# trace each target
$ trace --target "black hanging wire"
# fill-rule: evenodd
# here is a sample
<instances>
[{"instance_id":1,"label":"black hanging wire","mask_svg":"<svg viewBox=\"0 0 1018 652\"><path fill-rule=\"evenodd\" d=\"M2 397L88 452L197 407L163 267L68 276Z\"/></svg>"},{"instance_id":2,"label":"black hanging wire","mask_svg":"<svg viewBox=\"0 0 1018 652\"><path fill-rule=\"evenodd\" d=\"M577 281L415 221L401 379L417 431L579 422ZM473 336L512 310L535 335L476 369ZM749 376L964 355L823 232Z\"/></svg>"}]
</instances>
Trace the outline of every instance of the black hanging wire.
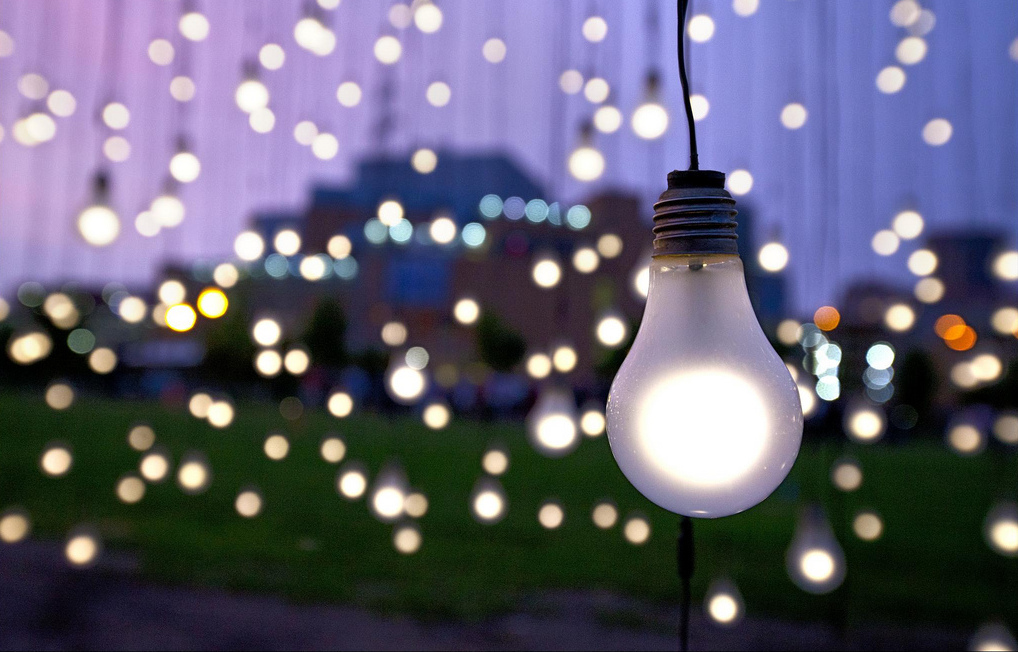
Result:
<instances>
[{"instance_id":1,"label":"black hanging wire","mask_svg":"<svg viewBox=\"0 0 1018 652\"><path fill-rule=\"evenodd\" d=\"M686 14L690 0L677 0L677 48L679 73L683 96L684 105L687 118L689 137L690 161L689 170L698 170L699 167L695 125L691 104L689 88L685 64L685 38Z\"/></svg>"}]
</instances>

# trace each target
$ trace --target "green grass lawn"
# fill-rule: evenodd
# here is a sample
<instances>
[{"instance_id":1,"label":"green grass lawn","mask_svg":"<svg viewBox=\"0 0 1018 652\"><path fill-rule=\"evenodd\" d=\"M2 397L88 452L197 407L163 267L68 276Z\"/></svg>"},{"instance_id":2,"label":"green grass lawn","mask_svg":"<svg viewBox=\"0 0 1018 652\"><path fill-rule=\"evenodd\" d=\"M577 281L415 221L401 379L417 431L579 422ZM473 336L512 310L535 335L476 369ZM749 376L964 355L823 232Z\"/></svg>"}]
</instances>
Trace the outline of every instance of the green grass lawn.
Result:
<instances>
[{"instance_id":1,"label":"green grass lawn","mask_svg":"<svg viewBox=\"0 0 1018 652\"><path fill-rule=\"evenodd\" d=\"M31 513L36 537L61 538L79 522L97 526L107 547L137 553L145 575L158 581L281 593L295 600L344 602L438 618L477 618L509 608L526 608L526 596L545 588L602 589L652 600L676 602L675 551L676 517L650 504L628 485L613 461L605 437L587 441L565 460L546 460L527 446L521 425L454 421L446 431L431 432L415 419L360 415L340 421L319 410L287 423L272 405L241 404L234 425L221 432L191 417L183 407L167 408L156 404L81 400L58 414L33 397L1 395L0 509L19 504ZM866 478L860 491L846 495L833 491L827 478L832 460L847 451L841 445L806 445L788 481L763 504L743 514L721 520L696 522L697 568L693 595L702 596L713 576L727 573L741 587L750 614L850 623L879 620L971 627L991 616L1002 616L1018 626L1018 561L993 554L982 540L982 522L989 508L1018 475L1016 456L995 450L967 460L951 454L938 442L904 447L848 447L862 463ZM373 474L389 461L400 461L412 485L427 494L431 508L420 522L425 544L415 556L398 555L391 544L392 526L374 520L363 501L347 502L335 490L336 467L318 457L319 441L328 430L342 434L349 446L347 460L361 460ZM797 590L785 574L784 557L802 503L815 498L823 503L847 555L848 581L834 594L816 597ZM150 487L139 505L122 505L114 496L114 484L123 473L136 470L140 456L125 443L129 428L140 421L150 424L177 461L190 450L206 454L215 476L206 494L185 496L172 480ZM502 480L510 501L507 518L494 526L481 526L469 516L468 499L480 472L481 455L493 439L509 445L512 463ZM595 501L613 498L623 516L637 509L649 517L654 531L646 546L627 544L618 526L605 532L594 527L589 516ZM52 480L41 473L37 462L46 442L63 439L74 447L74 466L66 477ZM859 507L874 507L885 519L885 535L875 543L860 542L851 532L851 517ZM251 483L262 490L266 505L260 517L243 520L232 508L237 491ZM535 520L540 503L551 496L562 500L567 518L559 531L545 531ZM262 441L272 429L289 434L293 446L286 460L270 461L262 451Z\"/></svg>"}]
</instances>

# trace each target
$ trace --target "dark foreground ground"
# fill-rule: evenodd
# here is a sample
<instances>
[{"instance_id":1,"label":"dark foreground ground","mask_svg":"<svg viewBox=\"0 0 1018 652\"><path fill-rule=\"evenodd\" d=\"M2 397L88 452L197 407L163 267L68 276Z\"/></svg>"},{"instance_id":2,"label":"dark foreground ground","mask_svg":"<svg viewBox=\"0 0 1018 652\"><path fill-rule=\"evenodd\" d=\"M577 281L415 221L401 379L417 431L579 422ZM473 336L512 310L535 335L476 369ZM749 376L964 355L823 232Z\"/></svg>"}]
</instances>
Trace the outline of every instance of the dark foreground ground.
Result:
<instances>
[{"instance_id":1,"label":"dark foreground ground","mask_svg":"<svg viewBox=\"0 0 1018 652\"><path fill-rule=\"evenodd\" d=\"M57 543L33 542L0 549L0 649L464 649L468 650L555 649L676 649L675 610L665 605L629 600L604 592L554 592L532 596L511 613L470 623L426 621L335 605L295 604L276 598L211 590L154 586L139 579L133 558L109 552L99 566L83 572L67 569ZM698 613L692 615L691 649L710 650L964 649L969 633L928 627L864 626L841 633L829 625L749 618L730 631L710 624Z\"/></svg>"}]
</instances>

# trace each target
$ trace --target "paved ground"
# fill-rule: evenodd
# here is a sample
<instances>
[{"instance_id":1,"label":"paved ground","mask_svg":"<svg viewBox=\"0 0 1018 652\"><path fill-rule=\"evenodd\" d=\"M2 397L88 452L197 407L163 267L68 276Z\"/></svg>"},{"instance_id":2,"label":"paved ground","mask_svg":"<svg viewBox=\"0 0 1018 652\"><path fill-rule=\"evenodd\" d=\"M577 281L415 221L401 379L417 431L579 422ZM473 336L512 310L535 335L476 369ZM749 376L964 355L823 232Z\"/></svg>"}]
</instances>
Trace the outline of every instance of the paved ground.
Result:
<instances>
[{"instance_id":1,"label":"paved ground","mask_svg":"<svg viewBox=\"0 0 1018 652\"><path fill-rule=\"evenodd\" d=\"M139 580L132 560L106 552L100 565L88 571L67 570L56 544L35 542L13 546L0 546L0 649L436 649L478 650L547 649L675 649L674 610L597 593L556 593L534 597L521 612L478 623L434 623L374 614L361 609L330 605L297 605L272 597L232 594L221 591L153 586ZM828 626L755 619L746 620L733 630L721 630L695 615L692 625L691 648L713 650L964 649L968 634L927 629L869 628L840 635ZM645 616L632 625L634 612Z\"/></svg>"}]
</instances>

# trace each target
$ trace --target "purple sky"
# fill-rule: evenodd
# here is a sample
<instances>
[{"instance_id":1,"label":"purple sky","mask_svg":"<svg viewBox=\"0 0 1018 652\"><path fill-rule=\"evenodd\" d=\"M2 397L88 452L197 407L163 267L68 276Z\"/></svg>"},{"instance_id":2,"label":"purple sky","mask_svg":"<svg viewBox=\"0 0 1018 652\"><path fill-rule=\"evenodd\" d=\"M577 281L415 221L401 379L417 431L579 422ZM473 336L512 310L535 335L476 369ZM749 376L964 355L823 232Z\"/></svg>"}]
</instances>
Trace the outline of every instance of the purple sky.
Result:
<instances>
[{"instance_id":1,"label":"purple sky","mask_svg":"<svg viewBox=\"0 0 1018 652\"><path fill-rule=\"evenodd\" d=\"M186 42L175 28L182 3L166 0L0 0L0 28L14 39L15 51L0 62L0 287L6 296L22 280L147 281L166 259L230 258L233 239L253 210L302 208L311 182L348 180L358 159L379 149L374 132L381 81L390 74L397 90L390 152L406 156L417 144L466 150L506 150L559 200L577 202L600 187L625 187L649 199L661 191L666 171L687 163L686 136L674 69L674 3L658 2L661 19L656 37L647 34L647 2L607 0L512 0L436 0L445 20L437 34L392 28L386 17L391 1L347 0L326 15L339 40L334 53L320 58L298 47L292 33L304 2L296 0L197 0L212 25L208 40ZM738 17L729 0L693 0L691 12L711 14L717 27L711 41L690 45L692 91L706 95L711 112L698 126L702 167L751 171L759 242L778 234L791 250L792 300L802 310L835 299L846 280L872 274L909 284L905 260L920 238L886 259L873 254L869 239L902 208L917 207L931 229L991 226L1018 237L1018 64L1008 53L1018 34L1018 9L1013 0L926 0L937 19L923 61L905 68L908 79L900 93L884 96L873 84L879 70L895 63L895 47L908 32L889 23L890 1L763 0L753 16ZM558 75L571 67L608 79L627 124L613 135L597 135L608 166L600 181L585 185L568 178L564 160L576 142L577 127L596 108L580 95L566 96L558 88ZM134 231L133 218L159 193L178 134L186 134L203 164L200 178L180 191L189 211L183 226L148 239ZM77 113L57 120L56 139L35 148L22 147L10 135L14 121L45 103L28 100L18 92L19 76L36 71L77 98ZM282 43L288 58L280 71L261 71L277 118L272 134L256 134L232 99L243 65L266 42ZM89 200L90 177L100 163L112 169L113 201L125 225L118 242L102 250L83 245L74 228L74 216ZM665 138L650 144L634 137L627 119L642 98L644 73L656 55L672 123ZM127 162L107 163L100 150L109 131L95 116L114 98L133 112L124 134L133 147ZM338 136L341 153L332 161L320 161L292 138L293 126L307 118ZM398 65L385 67L372 57L373 42L383 33L399 36L405 50ZM954 137L942 147L928 147L920 137L925 123L938 116L952 121ZM193 102L179 105L167 92L171 77L188 71L199 90ZM146 48L154 38L168 38L178 48L175 63L162 68L149 61ZM362 83L365 101L351 110L336 103L336 86L348 78ZM806 105L810 116L802 129L787 131L778 120L783 105L796 101ZM590 45L581 35L582 20L597 12L610 26L605 41ZM442 109L425 102L425 87L436 79L450 83L453 101ZM494 35L507 41L508 57L496 66L482 59L481 44Z\"/></svg>"}]
</instances>

